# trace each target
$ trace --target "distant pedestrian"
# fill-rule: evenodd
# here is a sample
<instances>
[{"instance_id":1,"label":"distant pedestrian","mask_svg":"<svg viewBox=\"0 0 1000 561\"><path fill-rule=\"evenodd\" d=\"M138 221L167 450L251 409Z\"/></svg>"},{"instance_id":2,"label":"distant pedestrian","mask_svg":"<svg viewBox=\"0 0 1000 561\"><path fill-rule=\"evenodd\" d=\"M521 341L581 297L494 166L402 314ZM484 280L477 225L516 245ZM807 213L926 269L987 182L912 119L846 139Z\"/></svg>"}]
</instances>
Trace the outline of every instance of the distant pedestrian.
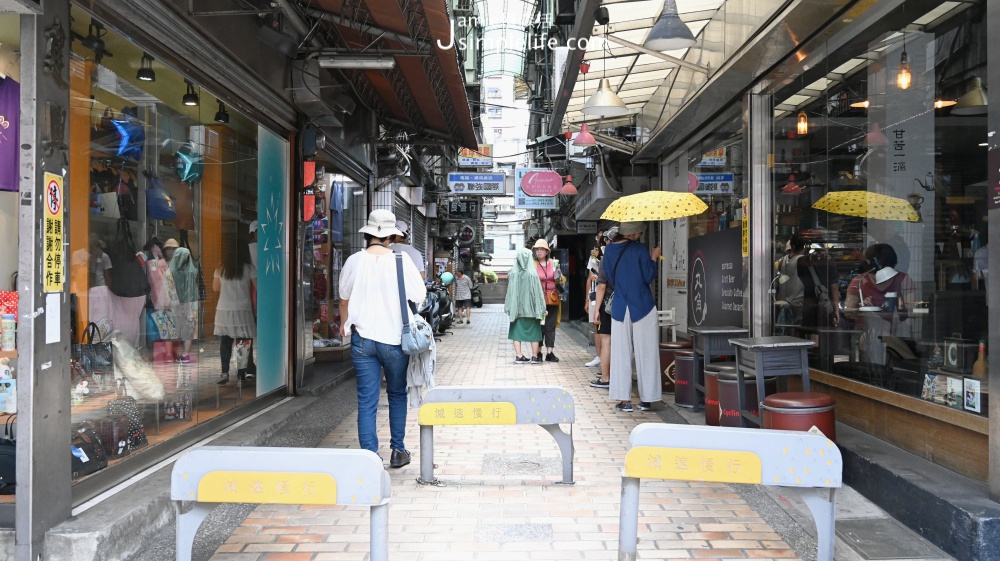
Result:
<instances>
[{"instance_id":1,"label":"distant pedestrian","mask_svg":"<svg viewBox=\"0 0 1000 561\"><path fill-rule=\"evenodd\" d=\"M612 296L613 292L608 286L607 272L604 266L606 262L602 261L599 266L595 284L596 297L593 305L596 311L596 317L592 319L595 329L595 344L600 353L598 364L602 372L596 381L591 382L591 386L597 388L610 388L610 377L612 349L612 317L605 309L605 302ZM617 241L622 239L616 227L612 227L606 234L606 241Z\"/></svg>"},{"instance_id":2,"label":"distant pedestrian","mask_svg":"<svg viewBox=\"0 0 1000 561\"><path fill-rule=\"evenodd\" d=\"M562 275L560 270L550 258L551 251L547 242L543 237L535 242L533 249L536 262L536 271L541 283L547 312L543 329L544 344L547 352L544 359L549 362L558 362L559 360L554 353L555 334L560 306L560 299L557 284L561 282ZM536 356L541 362L541 349Z\"/></svg>"},{"instance_id":3,"label":"distant pedestrian","mask_svg":"<svg viewBox=\"0 0 1000 561\"><path fill-rule=\"evenodd\" d=\"M397 220L396 227L400 234L391 236L389 248L394 251L399 251L409 256L413 262L423 279L426 279L424 258L420 251L407 243L407 239L409 227L403 220Z\"/></svg>"},{"instance_id":4,"label":"distant pedestrian","mask_svg":"<svg viewBox=\"0 0 1000 561\"><path fill-rule=\"evenodd\" d=\"M532 260L532 254L527 248L520 248L517 253L515 265L508 274L508 287L503 310L511 323L508 332L508 339L512 341L516 357L515 364L541 364L538 355L540 346L538 342L542 337L541 323L544 319L547 312L540 282ZM522 354L522 341L531 341L532 355L530 360Z\"/></svg>"},{"instance_id":5,"label":"distant pedestrian","mask_svg":"<svg viewBox=\"0 0 1000 561\"><path fill-rule=\"evenodd\" d=\"M229 383L229 372L234 344L237 340L245 340L248 363L241 366L238 358L238 379L245 379L247 367L252 360L250 343L256 336L256 310L253 295L256 289L257 271L251 262L248 246L238 235L235 247L223 252L223 261L220 268L215 271L213 279L213 290L219 294L215 317L215 335L220 337L220 355L222 372L217 384L222 385ZM239 349L236 357L241 356Z\"/></svg>"},{"instance_id":6,"label":"distant pedestrian","mask_svg":"<svg viewBox=\"0 0 1000 561\"><path fill-rule=\"evenodd\" d=\"M463 310L466 324L471 324L472 295L473 283L472 278L468 275L459 267L456 271L456 277L454 281L456 307L458 315L458 322L460 325L463 321Z\"/></svg>"},{"instance_id":7,"label":"distant pedestrian","mask_svg":"<svg viewBox=\"0 0 1000 561\"><path fill-rule=\"evenodd\" d=\"M599 318L599 310L596 304L598 289L598 277L605 244L605 234L603 230L597 233L596 239L597 245L591 252L587 265L587 296L585 302L585 310L588 314L589 322L595 326L594 336L595 348L595 357L584 365L590 367L597 367L601 366L602 339L598 337L596 328Z\"/></svg>"},{"instance_id":8,"label":"distant pedestrian","mask_svg":"<svg viewBox=\"0 0 1000 561\"><path fill-rule=\"evenodd\" d=\"M648 251L639 241L645 228L645 222L625 222L619 228L620 240L606 245L604 265L608 283L613 287L611 343L612 351L609 397L620 402L615 406L620 411L631 412L632 364L633 356L636 366L641 410L651 410L653 401L662 401L662 384L659 370L658 331L654 300L650 287L657 274L657 262L661 254L659 246Z\"/></svg>"},{"instance_id":9,"label":"distant pedestrian","mask_svg":"<svg viewBox=\"0 0 1000 561\"><path fill-rule=\"evenodd\" d=\"M394 214L388 210L376 209L370 214L366 224L360 231L364 236L367 248L350 256L343 265L340 280L340 313L343 320L342 336L351 341L351 354L356 373L358 406L358 434L361 447L377 453L379 446L376 421L381 381L384 373L388 398L391 454L390 468L400 468L410 463L411 456L404 444L407 410L407 371L410 357L403 352L401 344L403 313L412 322L411 309L400 310L399 286L396 257L389 247L390 237L400 235ZM406 301L420 303L426 298L426 287L412 259L402 257L402 283Z\"/></svg>"}]
</instances>

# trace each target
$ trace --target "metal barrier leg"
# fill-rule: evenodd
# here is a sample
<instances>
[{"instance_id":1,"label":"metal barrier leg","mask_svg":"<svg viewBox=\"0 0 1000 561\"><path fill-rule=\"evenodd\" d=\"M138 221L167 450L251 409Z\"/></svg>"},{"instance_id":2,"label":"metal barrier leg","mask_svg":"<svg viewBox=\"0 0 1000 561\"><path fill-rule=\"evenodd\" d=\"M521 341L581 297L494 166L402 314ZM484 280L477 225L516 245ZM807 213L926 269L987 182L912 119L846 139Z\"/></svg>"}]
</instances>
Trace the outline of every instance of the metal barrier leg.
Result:
<instances>
[{"instance_id":1,"label":"metal barrier leg","mask_svg":"<svg viewBox=\"0 0 1000 561\"><path fill-rule=\"evenodd\" d=\"M621 494L618 561L635 561L637 557L637 545L638 513L640 482L639 478L631 478L623 476Z\"/></svg>"},{"instance_id":2,"label":"metal barrier leg","mask_svg":"<svg viewBox=\"0 0 1000 561\"><path fill-rule=\"evenodd\" d=\"M420 425L420 478L416 481L421 484L426 484L437 485L441 483L434 477L433 444L433 425Z\"/></svg>"},{"instance_id":3,"label":"metal barrier leg","mask_svg":"<svg viewBox=\"0 0 1000 561\"><path fill-rule=\"evenodd\" d=\"M370 557L371 561L388 561L388 503L371 507L370 512Z\"/></svg>"},{"instance_id":4,"label":"metal barrier leg","mask_svg":"<svg viewBox=\"0 0 1000 561\"><path fill-rule=\"evenodd\" d=\"M212 503L195 503L190 511L184 514L180 514L181 502L175 500L174 505L176 516L175 548L177 561L191 561L193 544L196 532L206 517L216 505Z\"/></svg>"},{"instance_id":5,"label":"metal barrier leg","mask_svg":"<svg viewBox=\"0 0 1000 561\"><path fill-rule=\"evenodd\" d=\"M563 432L558 424L546 424L541 426L551 434L557 443L560 449L563 462L563 479L560 483L569 485L574 484L573 477L573 469L574 449L572 435L572 425L570 425L570 433Z\"/></svg>"},{"instance_id":6,"label":"metal barrier leg","mask_svg":"<svg viewBox=\"0 0 1000 561\"><path fill-rule=\"evenodd\" d=\"M803 488L798 490L800 496L814 517L817 529L817 542L818 546L817 561L833 561L834 557L835 533L835 489Z\"/></svg>"}]
</instances>

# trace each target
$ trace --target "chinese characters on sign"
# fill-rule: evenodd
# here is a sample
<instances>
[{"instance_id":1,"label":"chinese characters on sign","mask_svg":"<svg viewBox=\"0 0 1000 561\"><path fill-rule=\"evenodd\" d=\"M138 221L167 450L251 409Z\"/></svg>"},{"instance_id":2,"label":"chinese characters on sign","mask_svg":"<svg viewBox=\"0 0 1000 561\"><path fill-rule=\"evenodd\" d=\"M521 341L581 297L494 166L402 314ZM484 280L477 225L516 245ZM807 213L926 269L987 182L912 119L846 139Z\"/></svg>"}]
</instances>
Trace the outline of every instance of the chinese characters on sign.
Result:
<instances>
[{"instance_id":1,"label":"chinese characters on sign","mask_svg":"<svg viewBox=\"0 0 1000 561\"><path fill-rule=\"evenodd\" d=\"M458 165L461 167L492 167L493 163L493 145L479 145L477 150L472 150L464 147L460 149L458 157Z\"/></svg>"},{"instance_id":2,"label":"chinese characters on sign","mask_svg":"<svg viewBox=\"0 0 1000 561\"><path fill-rule=\"evenodd\" d=\"M501 425L516 424L516 409L513 403L507 402L443 402L425 404L419 411L419 424L424 425L474 425L478 424L487 425Z\"/></svg>"},{"instance_id":3,"label":"chinese characters on sign","mask_svg":"<svg viewBox=\"0 0 1000 561\"><path fill-rule=\"evenodd\" d=\"M892 131L892 152L893 150L892 171L895 173L907 171L906 166L906 141L905 130L901 129L896 129Z\"/></svg>"},{"instance_id":4,"label":"chinese characters on sign","mask_svg":"<svg viewBox=\"0 0 1000 561\"><path fill-rule=\"evenodd\" d=\"M626 470L630 477L651 478L675 480L744 483L761 483L762 465L760 458L752 452L739 451L657 447L638 447L642 453L630 452L626 460Z\"/></svg>"},{"instance_id":5,"label":"chinese characters on sign","mask_svg":"<svg viewBox=\"0 0 1000 561\"><path fill-rule=\"evenodd\" d=\"M198 484L198 501L203 502L274 504L337 504L337 482L331 475L324 473L258 472L214 471L206 474Z\"/></svg>"},{"instance_id":6,"label":"chinese characters on sign","mask_svg":"<svg viewBox=\"0 0 1000 561\"><path fill-rule=\"evenodd\" d=\"M544 168L516 168L514 180L515 192L515 208L534 209L558 209L558 198L554 196L547 196L541 197L528 195L522 187L522 181L530 172L545 171L551 171ZM576 208L580 208L578 200Z\"/></svg>"},{"instance_id":7,"label":"chinese characters on sign","mask_svg":"<svg viewBox=\"0 0 1000 561\"><path fill-rule=\"evenodd\" d=\"M505 175L501 173L448 173L448 184L449 188L453 193L465 195L505 195Z\"/></svg>"},{"instance_id":8,"label":"chinese characters on sign","mask_svg":"<svg viewBox=\"0 0 1000 561\"><path fill-rule=\"evenodd\" d=\"M44 225L44 291L48 293L57 293L63 290L64 277L63 212L64 202L63 193L63 177L47 172L44 176L45 189L44 198L45 202Z\"/></svg>"},{"instance_id":9,"label":"chinese characters on sign","mask_svg":"<svg viewBox=\"0 0 1000 561\"><path fill-rule=\"evenodd\" d=\"M714 174L694 174L697 179L697 186L694 192L700 194L732 194L734 187L734 173L716 173Z\"/></svg>"}]
</instances>

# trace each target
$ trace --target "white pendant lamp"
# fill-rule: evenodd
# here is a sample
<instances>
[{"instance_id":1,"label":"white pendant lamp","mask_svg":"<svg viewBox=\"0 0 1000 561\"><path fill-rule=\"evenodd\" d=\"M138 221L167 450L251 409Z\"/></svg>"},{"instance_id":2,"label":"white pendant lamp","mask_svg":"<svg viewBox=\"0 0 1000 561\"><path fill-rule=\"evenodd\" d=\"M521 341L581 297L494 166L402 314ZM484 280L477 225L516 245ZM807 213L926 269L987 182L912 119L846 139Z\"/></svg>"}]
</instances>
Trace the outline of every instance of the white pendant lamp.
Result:
<instances>
[{"instance_id":1,"label":"white pendant lamp","mask_svg":"<svg viewBox=\"0 0 1000 561\"><path fill-rule=\"evenodd\" d=\"M585 103L581 113L588 115L596 115L608 117L615 117L624 115L628 113L628 108L618 95L612 90L608 79L602 78L599 83L599 88Z\"/></svg>"}]
</instances>

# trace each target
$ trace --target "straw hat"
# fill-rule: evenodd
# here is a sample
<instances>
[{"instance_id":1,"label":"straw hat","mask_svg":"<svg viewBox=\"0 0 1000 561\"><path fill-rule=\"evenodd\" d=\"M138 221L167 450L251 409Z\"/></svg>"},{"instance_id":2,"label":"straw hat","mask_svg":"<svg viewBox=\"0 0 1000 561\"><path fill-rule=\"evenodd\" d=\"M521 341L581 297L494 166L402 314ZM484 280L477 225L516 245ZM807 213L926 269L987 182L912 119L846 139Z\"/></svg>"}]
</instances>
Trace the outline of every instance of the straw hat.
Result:
<instances>
[{"instance_id":1,"label":"straw hat","mask_svg":"<svg viewBox=\"0 0 1000 561\"><path fill-rule=\"evenodd\" d=\"M547 242L544 238L539 238L534 244L532 248L533 250L541 248L551 253L551 250Z\"/></svg>"}]
</instances>

